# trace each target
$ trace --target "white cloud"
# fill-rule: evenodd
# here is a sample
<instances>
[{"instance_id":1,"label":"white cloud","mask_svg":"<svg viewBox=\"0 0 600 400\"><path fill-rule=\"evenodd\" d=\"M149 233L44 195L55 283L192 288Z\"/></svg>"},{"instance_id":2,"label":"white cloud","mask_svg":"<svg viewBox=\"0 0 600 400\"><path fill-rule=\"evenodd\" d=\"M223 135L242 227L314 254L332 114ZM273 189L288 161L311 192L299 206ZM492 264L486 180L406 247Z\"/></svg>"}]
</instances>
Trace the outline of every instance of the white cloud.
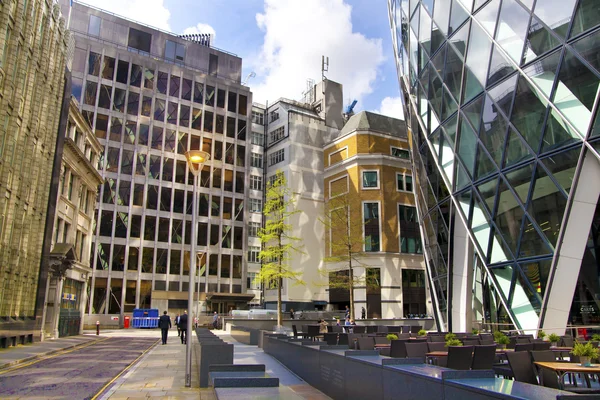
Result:
<instances>
[{"instance_id":1,"label":"white cloud","mask_svg":"<svg viewBox=\"0 0 600 400\"><path fill-rule=\"evenodd\" d=\"M351 7L340 0L265 0L265 8L263 12L256 15L257 26L264 32L264 40L261 53L256 57L246 58L256 73L260 83L251 87L254 94L254 100L264 104L265 100L273 101L280 97L299 99L306 88L306 79L311 78L318 82L321 78L321 55L329 56L329 71L324 74L327 78L343 84L344 88L345 103L361 98L373 91L372 85L376 80L379 67L384 60L382 45L382 39L370 39L353 30L351 19Z\"/></svg>"},{"instance_id":2,"label":"white cloud","mask_svg":"<svg viewBox=\"0 0 600 400\"><path fill-rule=\"evenodd\" d=\"M381 102L379 110L374 110L373 112L391 117L400 119L404 120L402 97L385 97Z\"/></svg>"},{"instance_id":3,"label":"white cloud","mask_svg":"<svg viewBox=\"0 0 600 400\"><path fill-rule=\"evenodd\" d=\"M171 29L169 24L170 12L163 3L165 0L129 0L125 1L121 0L85 0L85 3L130 19L158 28L169 31Z\"/></svg>"},{"instance_id":4,"label":"white cloud","mask_svg":"<svg viewBox=\"0 0 600 400\"><path fill-rule=\"evenodd\" d=\"M201 23L199 23L195 26L189 27L184 30L182 34L210 34L211 36L211 44L215 43L216 34L215 29L211 26L207 24Z\"/></svg>"}]
</instances>

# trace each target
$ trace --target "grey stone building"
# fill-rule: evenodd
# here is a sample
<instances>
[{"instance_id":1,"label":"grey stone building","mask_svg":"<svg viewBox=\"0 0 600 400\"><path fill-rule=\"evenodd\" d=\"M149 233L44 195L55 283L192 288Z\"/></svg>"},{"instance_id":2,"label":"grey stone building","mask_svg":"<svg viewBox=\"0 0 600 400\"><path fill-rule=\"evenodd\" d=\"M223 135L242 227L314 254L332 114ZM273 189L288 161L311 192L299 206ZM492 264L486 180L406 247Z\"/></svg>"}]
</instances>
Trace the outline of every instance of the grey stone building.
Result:
<instances>
[{"instance_id":1,"label":"grey stone building","mask_svg":"<svg viewBox=\"0 0 600 400\"><path fill-rule=\"evenodd\" d=\"M161 31L79 3L74 3L70 18L70 29L75 38L72 87L73 96L80 101L82 114L87 118L105 151L99 166L105 182L99 193L96 213L97 229L90 262L93 268L88 313L91 322L109 323L115 315L123 316L136 308L158 308L177 312L188 308L187 301L193 182L186 163L184 151L201 148L212 155L199 176L198 201L198 237L200 311L226 311L246 304L252 296L245 294L246 262L245 220L248 177L245 171L248 148L246 130L251 114L251 93L241 82L241 59L233 54L210 47L208 37L184 37Z\"/></svg>"}]
</instances>

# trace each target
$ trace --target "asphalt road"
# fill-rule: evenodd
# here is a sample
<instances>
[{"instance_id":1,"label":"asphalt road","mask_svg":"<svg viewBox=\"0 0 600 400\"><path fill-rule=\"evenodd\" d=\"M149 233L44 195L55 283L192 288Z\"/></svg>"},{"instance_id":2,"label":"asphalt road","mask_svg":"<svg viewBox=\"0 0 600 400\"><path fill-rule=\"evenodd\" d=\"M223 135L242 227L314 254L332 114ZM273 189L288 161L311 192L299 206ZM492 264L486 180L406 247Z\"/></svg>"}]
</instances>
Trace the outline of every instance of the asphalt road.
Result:
<instances>
[{"instance_id":1,"label":"asphalt road","mask_svg":"<svg viewBox=\"0 0 600 400\"><path fill-rule=\"evenodd\" d=\"M160 341L155 338L138 338L112 337L102 342L54 356L0 374L0 399L66 399L70 400L85 399L90 399L98 393L109 382L132 363L148 349Z\"/></svg>"}]
</instances>

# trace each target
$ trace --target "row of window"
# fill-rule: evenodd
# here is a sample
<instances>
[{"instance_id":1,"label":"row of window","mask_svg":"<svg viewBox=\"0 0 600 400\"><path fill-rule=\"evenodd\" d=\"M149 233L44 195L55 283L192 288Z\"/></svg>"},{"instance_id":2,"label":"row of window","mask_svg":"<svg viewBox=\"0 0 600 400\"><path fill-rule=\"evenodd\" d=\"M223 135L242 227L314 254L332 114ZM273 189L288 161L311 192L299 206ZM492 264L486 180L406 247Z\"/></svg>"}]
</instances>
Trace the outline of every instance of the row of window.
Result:
<instances>
[{"instance_id":1,"label":"row of window","mask_svg":"<svg viewBox=\"0 0 600 400\"><path fill-rule=\"evenodd\" d=\"M281 149L269 154L269 166L272 166L276 164L284 161L284 149Z\"/></svg>"},{"instance_id":2,"label":"row of window","mask_svg":"<svg viewBox=\"0 0 600 400\"><path fill-rule=\"evenodd\" d=\"M362 189L379 189L380 187L379 170L362 170ZM398 191L402 191L413 192L413 184L412 175L398 172L396 175L396 188Z\"/></svg>"},{"instance_id":3,"label":"row of window","mask_svg":"<svg viewBox=\"0 0 600 400\"><path fill-rule=\"evenodd\" d=\"M276 142L284 138L285 136L285 130L284 126L283 126L274 130L269 133L269 142L272 143Z\"/></svg>"},{"instance_id":4,"label":"row of window","mask_svg":"<svg viewBox=\"0 0 600 400\"><path fill-rule=\"evenodd\" d=\"M398 210L398 218L400 225L400 249L402 253L422 253L422 249L417 217L416 207L403 205L399 205ZM363 205L363 214L364 246L365 252L377 252L381 251L381 230L379 202L365 202Z\"/></svg>"}]
</instances>

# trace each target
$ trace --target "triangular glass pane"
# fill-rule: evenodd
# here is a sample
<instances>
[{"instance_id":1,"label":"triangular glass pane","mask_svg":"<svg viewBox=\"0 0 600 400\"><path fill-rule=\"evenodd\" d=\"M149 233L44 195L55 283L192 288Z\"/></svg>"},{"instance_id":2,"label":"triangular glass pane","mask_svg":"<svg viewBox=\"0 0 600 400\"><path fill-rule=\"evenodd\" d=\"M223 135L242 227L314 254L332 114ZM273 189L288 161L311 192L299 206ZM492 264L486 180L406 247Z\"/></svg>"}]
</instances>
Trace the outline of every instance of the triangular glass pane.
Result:
<instances>
[{"instance_id":1,"label":"triangular glass pane","mask_svg":"<svg viewBox=\"0 0 600 400\"><path fill-rule=\"evenodd\" d=\"M476 167L475 180L481 179L491 174L492 173L497 172L497 167L492 161L483 149L481 145L478 146L477 162Z\"/></svg>"},{"instance_id":2,"label":"triangular glass pane","mask_svg":"<svg viewBox=\"0 0 600 400\"><path fill-rule=\"evenodd\" d=\"M455 48L459 55L463 60L466 53L467 41L469 32L470 22L461 27L449 40L449 41Z\"/></svg>"},{"instance_id":3,"label":"triangular glass pane","mask_svg":"<svg viewBox=\"0 0 600 400\"><path fill-rule=\"evenodd\" d=\"M533 289L530 282L525 277L525 276L516 269L516 277L510 306L517 319L521 321L530 321L534 318L539 315L541 308L541 299L537 293Z\"/></svg>"},{"instance_id":4,"label":"triangular glass pane","mask_svg":"<svg viewBox=\"0 0 600 400\"><path fill-rule=\"evenodd\" d=\"M477 147L477 140L475 134L472 129L466 121L462 119L461 126L458 148L458 154L465 165L470 175L473 176L474 167L475 159L475 154Z\"/></svg>"},{"instance_id":5,"label":"triangular glass pane","mask_svg":"<svg viewBox=\"0 0 600 400\"><path fill-rule=\"evenodd\" d=\"M410 24L413 31L417 33L419 32L418 26L419 22L420 14L419 15L420 10L420 6L419 8L416 8L416 10L412 17L411 18L411 22ZM415 38L418 38L418 35L415 35Z\"/></svg>"},{"instance_id":6,"label":"triangular glass pane","mask_svg":"<svg viewBox=\"0 0 600 400\"><path fill-rule=\"evenodd\" d=\"M427 12L421 9L420 15L419 34L419 41L426 53L430 55L431 35L431 18Z\"/></svg>"},{"instance_id":7,"label":"triangular glass pane","mask_svg":"<svg viewBox=\"0 0 600 400\"><path fill-rule=\"evenodd\" d=\"M574 176L581 151L581 147L577 145L577 147L567 151L562 152L559 154L544 158L541 161L551 173L562 188L568 195L572 186Z\"/></svg>"},{"instance_id":8,"label":"triangular glass pane","mask_svg":"<svg viewBox=\"0 0 600 400\"><path fill-rule=\"evenodd\" d=\"M440 78L438 77L437 73L433 72L432 67L430 69L431 84L430 85L429 97L432 109L439 115L441 111L442 97L443 93L442 82Z\"/></svg>"},{"instance_id":9,"label":"triangular glass pane","mask_svg":"<svg viewBox=\"0 0 600 400\"><path fill-rule=\"evenodd\" d=\"M441 146L441 142L440 135L441 131L442 130L438 129L430 136L430 140L432 144L433 149L438 159L441 153L440 146Z\"/></svg>"},{"instance_id":10,"label":"triangular glass pane","mask_svg":"<svg viewBox=\"0 0 600 400\"><path fill-rule=\"evenodd\" d=\"M464 72L466 76L465 85L463 92L463 98L462 105L468 102L483 91L483 88L479 81L475 76L470 70L469 68L465 68Z\"/></svg>"},{"instance_id":11,"label":"triangular glass pane","mask_svg":"<svg viewBox=\"0 0 600 400\"><path fill-rule=\"evenodd\" d=\"M493 49L487 84L488 87L493 85L507 76L514 72L515 68L513 64L505 58L503 54L499 50L497 46L494 46L494 51Z\"/></svg>"},{"instance_id":12,"label":"triangular glass pane","mask_svg":"<svg viewBox=\"0 0 600 400\"><path fill-rule=\"evenodd\" d=\"M419 2L419 0L410 0L410 13L413 14Z\"/></svg>"},{"instance_id":13,"label":"triangular glass pane","mask_svg":"<svg viewBox=\"0 0 600 400\"><path fill-rule=\"evenodd\" d=\"M596 116L595 116L592 129L591 128L590 138L595 137L600 135L600 108L597 109Z\"/></svg>"},{"instance_id":14,"label":"triangular glass pane","mask_svg":"<svg viewBox=\"0 0 600 400\"><path fill-rule=\"evenodd\" d=\"M473 8L473 4L474 0L459 0L460 2L463 6L468 12L471 12Z\"/></svg>"},{"instance_id":15,"label":"triangular glass pane","mask_svg":"<svg viewBox=\"0 0 600 400\"><path fill-rule=\"evenodd\" d=\"M549 98L552 92L553 85L556 77L556 73L561 54L560 50L553 53L537 61L524 69L525 74L534 82L537 88L539 88L544 95Z\"/></svg>"},{"instance_id":16,"label":"triangular glass pane","mask_svg":"<svg viewBox=\"0 0 600 400\"><path fill-rule=\"evenodd\" d=\"M428 93L429 87L429 68L426 67L421 74L421 76L419 79L420 82L424 89L425 93Z\"/></svg>"},{"instance_id":17,"label":"triangular glass pane","mask_svg":"<svg viewBox=\"0 0 600 400\"><path fill-rule=\"evenodd\" d=\"M507 173L506 172L506 177L509 183L517 194L522 204L526 204L528 197L533 175L534 164L532 163L525 166Z\"/></svg>"},{"instance_id":18,"label":"triangular glass pane","mask_svg":"<svg viewBox=\"0 0 600 400\"><path fill-rule=\"evenodd\" d=\"M563 193L554 183L541 166L538 164L536 168L534 185L527 210L540 227L552 245L556 245L557 238L561 227L562 219L566 205L566 197Z\"/></svg>"},{"instance_id":19,"label":"triangular glass pane","mask_svg":"<svg viewBox=\"0 0 600 400\"><path fill-rule=\"evenodd\" d=\"M562 43L535 17L533 17L529 28L524 55L521 64L529 63L541 55L559 46Z\"/></svg>"},{"instance_id":20,"label":"triangular glass pane","mask_svg":"<svg viewBox=\"0 0 600 400\"><path fill-rule=\"evenodd\" d=\"M491 231L488 217L484 206L476 196L474 196L473 215L472 214L471 228L476 240L484 254L487 254Z\"/></svg>"},{"instance_id":21,"label":"triangular glass pane","mask_svg":"<svg viewBox=\"0 0 600 400\"><path fill-rule=\"evenodd\" d=\"M560 37L565 38L573 13L574 7L577 1L578 0L545 0L543 1L537 1L535 6L534 13Z\"/></svg>"},{"instance_id":22,"label":"triangular glass pane","mask_svg":"<svg viewBox=\"0 0 600 400\"><path fill-rule=\"evenodd\" d=\"M469 177L462 166L459 162L455 162L456 168L455 191L458 191L470 184L470 179Z\"/></svg>"},{"instance_id":23,"label":"triangular glass pane","mask_svg":"<svg viewBox=\"0 0 600 400\"><path fill-rule=\"evenodd\" d=\"M454 143L456 138L457 122L458 118L457 115L459 114L455 114L455 115L448 119L443 125L444 128L446 132L447 137L451 140L451 147L454 148Z\"/></svg>"},{"instance_id":24,"label":"triangular glass pane","mask_svg":"<svg viewBox=\"0 0 600 400\"><path fill-rule=\"evenodd\" d=\"M542 144L542 153L573 143L577 141L581 141L580 137L574 129L565 121L562 118L552 107L547 120L546 128Z\"/></svg>"},{"instance_id":25,"label":"triangular glass pane","mask_svg":"<svg viewBox=\"0 0 600 400\"><path fill-rule=\"evenodd\" d=\"M474 9L475 13L482 5L488 1L489 0L475 0L473 11Z\"/></svg>"},{"instance_id":26,"label":"triangular glass pane","mask_svg":"<svg viewBox=\"0 0 600 400\"><path fill-rule=\"evenodd\" d=\"M475 17L489 34L489 35L493 37L495 31L499 8L500 0L493 0L475 14Z\"/></svg>"},{"instance_id":27,"label":"triangular glass pane","mask_svg":"<svg viewBox=\"0 0 600 400\"><path fill-rule=\"evenodd\" d=\"M457 0L452 0L452 6L450 22L448 33L449 36L458 29L458 28L468 17L467 13Z\"/></svg>"},{"instance_id":28,"label":"triangular glass pane","mask_svg":"<svg viewBox=\"0 0 600 400\"><path fill-rule=\"evenodd\" d=\"M462 210L466 220L468 221L470 215L471 203L471 190L467 190L467 191L461 193L456 196L460 206L461 211Z\"/></svg>"},{"instance_id":29,"label":"triangular glass pane","mask_svg":"<svg viewBox=\"0 0 600 400\"><path fill-rule=\"evenodd\" d=\"M526 10L514 0L503 0L501 8L498 29L496 33L495 39L506 52L516 63L520 62L523 52L524 42L528 29L530 17L530 13Z\"/></svg>"},{"instance_id":30,"label":"triangular glass pane","mask_svg":"<svg viewBox=\"0 0 600 400\"><path fill-rule=\"evenodd\" d=\"M488 67L492 44L488 36L477 24L472 24L469 40L469 44L466 59L466 66L473 74L480 86L484 86L487 80ZM467 86L469 83L467 80Z\"/></svg>"},{"instance_id":31,"label":"triangular glass pane","mask_svg":"<svg viewBox=\"0 0 600 400\"><path fill-rule=\"evenodd\" d=\"M507 145L505 153L504 167L508 167L519 162L527 159L532 158L532 155L518 133L513 129L509 127L509 132L507 138Z\"/></svg>"},{"instance_id":32,"label":"triangular glass pane","mask_svg":"<svg viewBox=\"0 0 600 400\"><path fill-rule=\"evenodd\" d=\"M561 112L573 125L582 135L586 134L592 115L592 111L594 103L600 83L600 79L574 55L568 48L560 68L557 87L554 96L554 103Z\"/></svg>"},{"instance_id":33,"label":"triangular glass pane","mask_svg":"<svg viewBox=\"0 0 600 400\"><path fill-rule=\"evenodd\" d=\"M451 0L436 0L434 9L434 13L433 18L435 22L438 26L443 34L446 35L448 32L448 24L450 13Z\"/></svg>"},{"instance_id":34,"label":"triangular glass pane","mask_svg":"<svg viewBox=\"0 0 600 400\"><path fill-rule=\"evenodd\" d=\"M597 26L598 22L600 19L600 8L598 8L598 4L597 0L580 0L579 5L575 14L575 19L570 37L573 37L593 27Z\"/></svg>"},{"instance_id":35,"label":"triangular glass pane","mask_svg":"<svg viewBox=\"0 0 600 400\"><path fill-rule=\"evenodd\" d=\"M525 258L552 254L552 250L548 245L546 239L541 236L540 235L535 228L529 217L524 217L524 224L520 242L520 246L518 256L517 258Z\"/></svg>"},{"instance_id":36,"label":"triangular glass pane","mask_svg":"<svg viewBox=\"0 0 600 400\"><path fill-rule=\"evenodd\" d=\"M511 251L504 241L502 237L497 228L494 228L493 230L491 250L489 260L490 265L494 264L508 261L514 259Z\"/></svg>"},{"instance_id":37,"label":"triangular glass pane","mask_svg":"<svg viewBox=\"0 0 600 400\"><path fill-rule=\"evenodd\" d=\"M483 107L484 97L485 96L481 96L475 100L468 105L463 107L462 112L468 119L474 127L478 127L480 123L481 119L481 112Z\"/></svg>"},{"instance_id":38,"label":"triangular glass pane","mask_svg":"<svg viewBox=\"0 0 600 400\"><path fill-rule=\"evenodd\" d=\"M519 264L525 276L529 281L537 294L542 300L546 291L552 260L551 260L546 260L528 263Z\"/></svg>"},{"instance_id":39,"label":"triangular glass pane","mask_svg":"<svg viewBox=\"0 0 600 400\"><path fill-rule=\"evenodd\" d=\"M442 122L444 120L457 111L458 107L458 106L455 101L446 89L444 89L444 95L441 118Z\"/></svg>"},{"instance_id":40,"label":"triangular glass pane","mask_svg":"<svg viewBox=\"0 0 600 400\"><path fill-rule=\"evenodd\" d=\"M596 69L596 71L600 71L600 60L597 56L598 52L598 44L600 41L600 30L593 33L588 35L587 35L573 43L572 46L577 50L580 55ZM595 24L598 22L596 20Z\"/></svg>"},{"instance_id":41,"label":"triangular glass pane","mask_svg":"<svg viewBox=\"0 0 600 400\"><path fill-rule=\"evenodd\" d=\"M445 37L444 35L438 27L435 22L432 23L431 42L431 54L435 53L442 43L444 43Z\"/></svg>"},{"instance_id":42,"label":"triangular glass pane","mask_svg":"<svg viewBox=\"0 0 600 400\"><path fill-rule=\"evenodd\" d=\"M480 130L480 139L490 154L497 165L501 165L502 157L508 124L506 120L502 114L496 111L496 107L489 97L486 95L481 127Z\"/></svg>"},{"instance_id":43,"label":"triangular glass pane","mask_svg":"<svg viewBox=\"0 0 600 400\"><path fill-rule=\"evenodd\" d=\"M501 267L489 269L493 275L495 279L497 286L505 298L508 300L510 295L510 290L512 285L513 277L513 266L511 265Z\"/></svg>"},{"instance_id":44,"label":"triangular glass pane","mask_svg":"<svg viewBox=\"0 0 600 400\"><path fill-rule=\"evenodd\" d=\"M514 253L516 251L521 230L521 224L524 213L521 205L517 200L504 180L501 180L498 190L498 202L495 220L496 225L499 229L510 248Z\"/></svg>"},{"instance_id":45,"label":"triangular glass pane","mask_svg":"<svg viewBox=\"0 0 600 400\"><path fill-rule=\"evenodd\" d=\"M517 73L511 77L505 80L494 87L488 90L488 94L498 107L503 111L505 116L509 115L516 86L518 75Z\"/></svg>"},{"instance_id":46,"label":"triangular glass pane","mask_svg":"<svg viewBox=\"0 0 600 400\"><path fill-rule=\"evenodd\" d=\"M511 115L511 121L517 128L524 138L532 148L536 153L540 146L542 130L546 108L545 100L539 97L537 91L522 77L520 77L517 86L517 91Z\"/></svg>"},{"instance_id":47,"label":"triangular glass pane","mask_svg":"<svg viewBox=\"0 0 600 400\"><path fill-rule=\"evenodd\" d=\"M433 0L422 0L422 3L425 8L426 8L429 13L432 13L433 9Z\"/></svg>"},{"instance_id":48,"label":"triangular glass pane","mask_svg":"<svg viewBox=\"0 0 600 400\"><path fill-rule=\"evenodd\" d=\"M488 213L491 215L494 209L494 204L496 196L496 191L498 187L498 178L493 179L481 184L477 185L477 189L487 208Z\"/></svg>"},{"instance_id":49,"label":"triangular glass pane","mask_svg":"<svg viewBox=\"0 0 600 400\"><path fill-rule=\"evenodd\" d=\"M446 61L446 68L444 74L444 81L449 89L453 97L458 100L460 99L460 92L462 80L463 63L461 58L456 52L452 46L448 46Z\"/></svg>"}]
</instances>

